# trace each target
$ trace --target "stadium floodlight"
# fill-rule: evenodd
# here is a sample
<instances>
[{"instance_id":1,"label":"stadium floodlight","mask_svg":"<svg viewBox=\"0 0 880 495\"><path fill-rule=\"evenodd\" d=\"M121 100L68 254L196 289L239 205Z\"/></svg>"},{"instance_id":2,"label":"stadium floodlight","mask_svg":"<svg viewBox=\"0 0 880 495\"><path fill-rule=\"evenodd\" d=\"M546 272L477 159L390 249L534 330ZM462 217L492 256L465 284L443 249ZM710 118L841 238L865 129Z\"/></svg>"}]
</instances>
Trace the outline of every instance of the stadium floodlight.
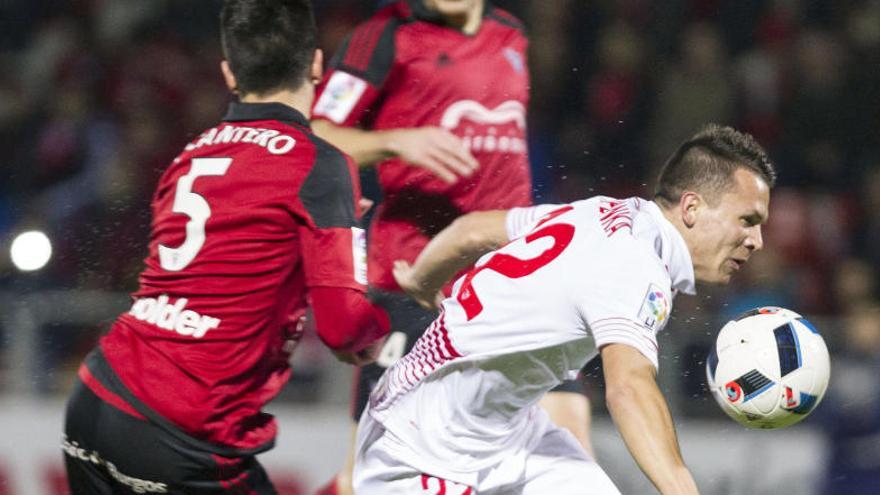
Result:
<instances>
[{"instance_id":1,"label":"stadium floodlight","mask_svg":"<svg viewBox=\"0 0 880 495\"><path fill-rule=\"evenodd\" d=\"M45 233L38 231L27 231L20 234L13 240L10 250L10 256L13 263L19 271L35 271L44 267L50 259L52 254L52 246L48 237Z\"/></svg>"}]
</instances>

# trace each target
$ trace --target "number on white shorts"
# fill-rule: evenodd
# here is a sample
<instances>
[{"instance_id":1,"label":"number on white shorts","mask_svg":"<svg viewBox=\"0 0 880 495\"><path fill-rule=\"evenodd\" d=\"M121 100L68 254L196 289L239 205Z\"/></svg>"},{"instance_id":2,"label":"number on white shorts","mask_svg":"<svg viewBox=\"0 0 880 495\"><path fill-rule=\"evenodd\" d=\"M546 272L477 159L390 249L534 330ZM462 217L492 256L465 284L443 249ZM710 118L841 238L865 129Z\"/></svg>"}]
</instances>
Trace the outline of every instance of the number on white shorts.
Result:
<instances>
[{"instance_id":1,"label":"number on white shorts","mask_svg":"<svg viewBox=\"0 0 880 495\"><path fill-rule=\"evenodd\" d=\"M424 493L432 495L473 495L472 488L458 483L425 474L421 474L421 485Z\"/></svg>"}]
</instances>

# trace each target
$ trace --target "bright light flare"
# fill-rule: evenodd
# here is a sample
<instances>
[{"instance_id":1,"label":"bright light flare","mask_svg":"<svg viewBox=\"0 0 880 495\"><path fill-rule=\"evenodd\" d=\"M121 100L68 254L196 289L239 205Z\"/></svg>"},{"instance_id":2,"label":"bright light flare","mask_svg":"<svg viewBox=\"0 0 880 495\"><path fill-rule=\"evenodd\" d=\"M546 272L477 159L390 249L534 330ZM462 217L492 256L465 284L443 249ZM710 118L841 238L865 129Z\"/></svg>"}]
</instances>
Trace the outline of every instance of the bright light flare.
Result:
<instances>
[{"instance_id":1,"label":"bright light flare","mask_svg":"<svg viewBox=\"0 0 880 495\"><path fill-rule=\"evenodd\" d=\"M35 271L44 267L50 259L52 254L52 246L50 240L43 232L37 231L28 231L20 234L13 240L10 250L10 256L13 263L20 271Z\"/></svg>"}]
</instances>

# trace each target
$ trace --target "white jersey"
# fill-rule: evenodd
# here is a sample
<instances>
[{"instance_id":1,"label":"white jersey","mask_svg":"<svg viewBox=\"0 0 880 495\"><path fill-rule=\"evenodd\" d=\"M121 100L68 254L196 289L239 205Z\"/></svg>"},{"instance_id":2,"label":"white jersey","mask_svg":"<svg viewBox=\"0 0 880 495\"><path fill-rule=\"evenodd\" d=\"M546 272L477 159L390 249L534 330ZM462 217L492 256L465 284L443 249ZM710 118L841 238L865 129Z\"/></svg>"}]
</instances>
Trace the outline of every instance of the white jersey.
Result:
<instances>
[{"instance_id":1,"label":"white jersey","mask_svg":"<svg viewBox=\"0 0 880 495\"><path fill-rule=\"evenodd\" d=\"M572 378L605 344L620 343L632 346L658 366L656 333L666 325L676 291L694 293L693 267L685 242L654 203L639 198L619 199L596 197L566 205L544 205L510 210L506 220L511 243L482 257L470 272L456 281L451 297L444 300L440 314L408 354L387 370L372 394L368 414L399 440L400 456L427 472L466 480L464 475L493 465L535 440L531 420L538 412L535 404L563 379Z\"/></svg>"}]
</instances>

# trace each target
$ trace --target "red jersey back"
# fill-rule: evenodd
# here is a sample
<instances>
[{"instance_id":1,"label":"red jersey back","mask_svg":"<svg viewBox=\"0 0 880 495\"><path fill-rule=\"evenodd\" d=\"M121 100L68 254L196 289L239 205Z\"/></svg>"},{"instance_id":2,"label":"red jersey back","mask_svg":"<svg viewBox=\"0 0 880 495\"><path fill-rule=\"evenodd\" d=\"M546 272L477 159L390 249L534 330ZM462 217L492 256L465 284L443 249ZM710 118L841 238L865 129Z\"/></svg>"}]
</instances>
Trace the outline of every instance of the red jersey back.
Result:
<instances>
[{"instance_id":1,"label":"red jersey back","mask_svg":"<svg viewBox=\"0 0 880 495\"><path fill-rule=\"evenodd\" d=\"M371 225L369 251L371 285L399 291L390 270L395 259L413 260L430 238L462 214L473 210L502 209L531 204L531 188L526 141L526 112L529 82L526 59L527 42L518 20L502 10L487 5L480 28L474 35L467 35L436 20L417 0L394 2L358 27L335 55L319 89L312 117L347 126L360 125L375 130L432 126L440 126L459 136L481 165L477 173L450 186L422 168L413 167L394 157L377 166L384 197Z\"/></svg>"},{"instance_id":2,"label":"red jersey back","mask_svg":"<svg viewBox=\"0 0 880 495\"><path fill-rule=\"evenodd\" d=\"M223 123L206 131L178 156L160 179L152 204L153 220L149 252L131 310L120 317L100 344L107 361L128 390L148 407L194 437L241 449L256 449L275 438L275 421L259 409L277 394L289 375L289 342L299 337L297 323L305 308L306 287L341 287L365 290L366 281L363 231L359 228L356 204L360 194L355 166L348 157L312 134L303 115L282 104L233 104Z\"/></svg>"}]
</instances>

